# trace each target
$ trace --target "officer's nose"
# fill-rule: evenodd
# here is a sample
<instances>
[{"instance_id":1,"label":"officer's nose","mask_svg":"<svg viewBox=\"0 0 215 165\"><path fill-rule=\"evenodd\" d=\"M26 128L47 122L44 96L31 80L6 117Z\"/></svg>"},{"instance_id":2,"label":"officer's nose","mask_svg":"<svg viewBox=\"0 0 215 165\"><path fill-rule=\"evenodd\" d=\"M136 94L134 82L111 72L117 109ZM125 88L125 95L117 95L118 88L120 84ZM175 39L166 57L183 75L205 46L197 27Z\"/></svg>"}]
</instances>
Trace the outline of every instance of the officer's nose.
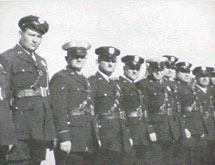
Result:
<instances>
[{"instance_id":1,"label":"officer's nose","mask_svg":"<svg viewBox=\"0 0 215 165\"><path fill-rule=\"evenodd\" d=\"M36 43L37 42L37 38L35 36L32 41L34 42L32 43Z\"/></svg>"},{"instance_id":2,"label":"officer's nose","mask_svg":"<svg viewBox=\"0 0 215 165\"><path fill-rule=\"evenodd\" d=\"M109 62L108 66L111 67L112 67L113 63L111 62Z\"/></svg>"}]
</instances>

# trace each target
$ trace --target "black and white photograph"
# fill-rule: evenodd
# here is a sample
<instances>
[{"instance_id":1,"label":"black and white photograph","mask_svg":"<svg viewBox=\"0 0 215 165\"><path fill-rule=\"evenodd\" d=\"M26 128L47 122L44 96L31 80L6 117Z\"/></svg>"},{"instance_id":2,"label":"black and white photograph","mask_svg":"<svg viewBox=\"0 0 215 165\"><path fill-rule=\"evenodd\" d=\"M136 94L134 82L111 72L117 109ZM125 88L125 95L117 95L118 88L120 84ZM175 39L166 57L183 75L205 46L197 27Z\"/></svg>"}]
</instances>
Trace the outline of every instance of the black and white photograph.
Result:
<instances>
[{"instance_id":1,"label":"black and white photograph","mask_svg":"<svg viewBox=\"0 0 215 165\"><path fill-rule=\"evenodd\" d=\"M29 1L25 0L15 1L0 1L0 132L0 165L215 165L215 19L215 1L211 0L112 0L79 0Z\"/></svg>"}]
</instances>

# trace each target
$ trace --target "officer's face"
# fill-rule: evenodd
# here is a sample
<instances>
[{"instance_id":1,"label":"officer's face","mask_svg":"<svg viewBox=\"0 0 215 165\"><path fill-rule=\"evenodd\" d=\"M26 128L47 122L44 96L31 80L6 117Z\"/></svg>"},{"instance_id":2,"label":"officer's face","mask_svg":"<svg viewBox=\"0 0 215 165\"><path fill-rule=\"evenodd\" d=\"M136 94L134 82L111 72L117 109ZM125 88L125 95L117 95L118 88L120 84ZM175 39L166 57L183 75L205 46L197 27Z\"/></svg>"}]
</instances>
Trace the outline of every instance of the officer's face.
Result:
<instances>
[{"instance_id":1,"label":"officer's face","mask_svg":"<svg viewBox=\"0 0 215 165\"><path fill-rule=\"evenodd\" d=\"M178 72L178 76L177 74L179 80L186 83L190 83L192 79L190 73Z\"/></svg>"},{"instance_id":2,"label":"officer's face","mask_svg":"<svg viewBox=\"0 0 215 165\"><path fill-rule=\"evenodd\" d=\"M211 77L210 80L213 85L215 85L215 77Z\"/></svg>"},{"instance_id":3,"label":"officer's face","mask_svg":"<svg viewBox=\"0 0 215 165\"><path fill-rule=\"evenodd\" d=\"M153 77L157 80L161 80L163 78L164 74L164 72L162 71L156 71L152 73Z\"/></svg>"},{"instance_id":4,"label":"officer's face","mask_svg":"<svg viewBox=\"0 0 215 165\"><path fill-rule=\"evenodd\" d=\"M176 71L173 69L165 68L164 73L167 78L174 79L176 76Z\"/></svg>"},{"instance_id":5,"label":"officer's face","mask_svg":"<svg viewBox=\"0 0 215 165\"><path fill-rule=\"evenodd\" d=\"M42 34L39 32L26 28L27 29L23 32L22 30L20 33L21 37L20 40L20 44L27 50L31 52L36 51L39 46L42 40Z\"/></svg>"},{"instance_id":6,"label":"officer's face","mask_svg":"<svg viewBox=\"0 0 215 165\"><path fill-rule=\"evenodd\" d=\"M124 75L129 78L129 79L133 81L137 79L138 79L139 75L139 70L131 69L126 65L124 67Z\"/></svg>"},{"instance_id":7,"label":"officer's face","mask_svg":"<svg viewBox=\"0 0 215 165\"><path fill-rule=\"evenodd\" d=\"M74 59L71 55L70 57L68 60L67 59L68 65L77 70L81 70L84 66L86 62L86 56L85 58L81 58L75 57Z\"/></svg>"},{"instance_id":8,"label":"officer's face","mask_svg":"<svg viewBox=\"0 0 215 165\"><path fill-rule=\"evenodd\" d=\"M111 74L115 71L116 65L117 64L116 61L108 61L110 62L106 61L101 61L103 60L99 61L99 70L105 73L110 74Z\"/></svg>"},{"instance_id":9,"label":"officer's face","mask_svg":"<svg viewBox=\"0 0 215 165\"><path fill-rule=\"evenodd\" d=\"M197 83L201 86L206 87L209 83L209 77L200 77L198 78L197 79Z\"/></svg>"}]
</instances>

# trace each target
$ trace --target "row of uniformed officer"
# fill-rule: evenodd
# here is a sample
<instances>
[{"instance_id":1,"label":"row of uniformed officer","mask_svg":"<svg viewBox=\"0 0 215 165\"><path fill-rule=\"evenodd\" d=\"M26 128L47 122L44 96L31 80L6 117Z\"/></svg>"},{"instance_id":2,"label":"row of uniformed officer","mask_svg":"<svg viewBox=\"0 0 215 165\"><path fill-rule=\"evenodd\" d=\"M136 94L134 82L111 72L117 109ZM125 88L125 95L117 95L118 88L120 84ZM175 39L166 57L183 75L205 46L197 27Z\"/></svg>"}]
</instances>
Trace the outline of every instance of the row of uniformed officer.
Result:
<instances>
[{"instance_id":1,"label":"row of uniformed officer","mask_svg":"<svg viewBox=\"0 0 215 165\"><path fill-rule=\"evenodd\" d=\"M209 81L209 77L213 77L213 71L209 71L212 68L196 67L192 72L195 77L194 82L190 76L192 64L184 62L177 62L176 64L177 58L170 56L165 56L168 60L149 60L147 65L147 70L149 74L146 80L142 80L136 84L149 99L148 107L149 119L151 115L151 121L154 125L158 140L156 144L160 147L162 164L214 164L214 122L214 107L213 102L214 98L210 94L208 89ZM150 71L152 65L158 70Z\"/></svg>"},{"instance_id":2,"label":"row of uniformed officer","mask_svg":"<svg viewBox=\"0 0 215 165\"><path fill-rule=\"evenodd\" d=\"M0 140L2 160L4 164L7 157L8 164L37 165L45 158L45 150L49 141L53 141L56 131L57 141L55 152L56 164L100 164L117 164L164 164L214 164L214 142L215 138L214 111L215 98L214 93L208 91L214 91L215 73L213 68L196 67L192 72L197 77L193 82L190 75L192 65L185 62L179 62L176 57L166 55L162 60L150 59L146 60L147 72L147 78L135 83L139 75L140 67L145 62L143 58L133 55L127 55L120 60L125 64L123 68L124 74L117 81L110 78L115 69L120 50L112 46L103 46L96 49L95 53L98 57L98 72L88 79L82 75L81 71L85 64L88 49L90 49L90 44L81 42L68 42L61 47L67 52L66 59L67 65L65 69L60 71L54 75L50 83L50 98L49 91L49 84L46 63L44 59L35 53L41 42L43 36L48 30L48 23L40 18L32 15L23 18L19 21L20 33L21 38L18 45L0 55L0 69L2 73L0 87L0 100L4 111L0 109ZM211 86L209 86L209 75L211 79ZM7 134L11 138L4 138ZM12 123L10 114L12 110ZM6 126L1 124L7 122Z\"/></svg>"},{"instance_id":3,"label":"row of uniformed officer","mask_svg":"<svg viewBox=\"0 0 215 165\"><path fill-rule=\"evenodd\" d=\"M50 82L51 96L51 101L53 108L55 126L58 140L58 144L55 150L55 158L57 164L107 164L130 164L137 163L136 158L140 162L144 160L144 152L149 145L150 141L156 141L156 136L149 122L146 108L143 101L143 95L136 87L133 81L137 79L140 67L144 60L141 57L127 56L121 60L125 63L124 72L125 76L116 81L112 80L110 77L115 70L117 58L120 52L117 48L110 46L100 47L94 51L98 56L98 72L87 80L80 72L86 62L87 51L91 45L84 43L70 42L63 45L63 49L67 51L66 60L68 64L65 69L55 74ZM127 154L129 159L124 159Z\"/></svg>"},{"instance_id":4,"label":"row of uniformed officer","mask_svg":"<svg viewBox=\"0 0 215 165\"><path fill-rule=\"evenodd\" d=\"M72 162L99 164L203 164L213 160L209 154L212 149L213 139L208 139L204 137L210 137L206 128L207 124L204 115L199 97L196 91L198 85L192 84L190 75L191 69L191 64L184 62L177 62L177 58L173 56L164 56L165 58L160 61L153 59L146 60L148 77L134 84L134 81L138 78L140 67L144 60L143 58L137 56L131 55L126 56L121 59L124 64L124 75L117 80L110 79L111 74L115 71L117 56L121 53L118 49L111 46L97 48L95 52L98 56L98 72L88 80L79 73L84 65L87 52L90 46L82 43L70 42L62 46L67 52L66 60L68 64L67 68L54 75L51 84L51 92L55 123L58 139L58 147L55 152L56 159L57 163L61 161L68 164ZM197 67L193 70L193 74L197 76L197 80L204 76ZM208 129L213 130L213 116L211 116L210 125ZM90 147L94 146L96 150L91 150ZM210 106L213 101L210 97ZM75 146L79 146L79 150L77 150ZM201 153L202 149L206 152ZM95 151L99 149L99 153Z\"/></svg>"},{"instance_id":5,"label":"row of uniformed officer","mask_svg":"<svg viewBox=\"0 0 215 165\"><path fill-rule=\"evenodd\" d=\"M0 101L1 105L0 116L0 134L1 136L0 145L9 145L9 149L6 153L7 163L13 165L38 165L41 161L45 159L46 148L48 147L48 143L54 139L55 135L52 113L49 96L49 85L47 67L45 59L44 59L35 52L41 43L43 35L48 31L49 27L47 22L39 17L31 15L20 19L18 24L20 28L20 39L18 44L13 48L6 51L0 55L1 71L1 82ZM11 113L12 117L13 125L11 125ZM12 130L14 125L15 131ZM6 140L4 136L7 136ZM14 137L16 141L13 140Z\"/></svg>"}]
</instances>

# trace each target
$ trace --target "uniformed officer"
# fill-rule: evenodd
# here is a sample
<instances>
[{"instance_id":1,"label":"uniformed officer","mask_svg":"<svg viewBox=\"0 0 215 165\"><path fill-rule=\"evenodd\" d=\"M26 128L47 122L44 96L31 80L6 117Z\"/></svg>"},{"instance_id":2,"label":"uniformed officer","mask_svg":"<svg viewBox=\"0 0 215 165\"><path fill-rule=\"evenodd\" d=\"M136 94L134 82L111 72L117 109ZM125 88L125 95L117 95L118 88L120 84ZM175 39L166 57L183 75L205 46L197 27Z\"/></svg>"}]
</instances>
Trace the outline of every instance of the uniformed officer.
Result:
<instances>
[{"instance_id":1,"label":"uniformed officer","mask_svg":"<svg viewBox=\"0 0 215 165\"><path fill-rule=\"evenodd\" d=\"M177 64L176 62L177 77L178 99L179 97L181 108L182 122L181 126L183 135L183 139L181 140L181 144L183 147L183 164L188 165L196 165L201 164L200 159L201 155L200 150L201 144L200 142L201 138L205 136L205 132L203 120L200 111L195 90L190 87L192 86L189 85L192 80L190 72L191 72L191 66L193 65L187 62L178 62Z\"/></svg>"},{"instance_id":2,"label":"uniformed officer","mask_svg":"<svg viewBox=\"0 0 215 165\"><path fill-rule=\"evenodd\" d=\"M120 96L120 88L114 81L110 79L111 74L115 71L115 69L117 62L117 56L120 55L120 50L112 46L104 46L96 49L95 52L98 56L98 67L99 69L97 73L89 78L93 91L93 95L95 110L95 112L98 116L99 122L99 133L101 140L101 147L100 158L98 162L99 165L118 165L122 163L123 152L130 150L133 142L129 135L130 133L125 124L125 113L121 110L119 102Z\"/></svg>"},{"instance_id":3,"label":"uniformed officer","mask_svg":"<svg viewBox=\"0 0 215 165\"><path fill-rule=\"evenodd\" d=\"M209 92L210 96L213 106L213 114L215 110L215 69L212 67L208 67L207 69L208 71L210 80L208 81L210 81L208 86L207 89L208 87L207 91ZM210 151L209 149L209 157L210 159L208 160L211 160L212 164L215 164L215 153L214 151ZM214 145L215 144L211 145L212 146L211 149L215 148Z\"/></svg>"},{"instance_id":4,"label":"uniformed officer","mask_svg":"<svg viewBox=\"0 0 215 165\"><path fill-rule=\"evenodd\" d=\"M144 59L136 55L127 55L122 58L121 61L125 64L123 68L124 74L125 75L120 76L118 81L117 82L119 85L121 89L121 96L120 100L122 110L125 111L127 118L127 123L132 135L132 137L134 144L133 149L134 147L134 154L132 153L131 152L125 155L125 159L123 163L124 164L144 164L145 157L146 155L144 154L150 146L150 141L156 141L156 135L151 124L149 124L149 121L147 113L148 113L145 105L146 101L143 94L142 93L135 85L135 80L137 80L139 76L141 66L144 62Z\"/></svg>"},{"instance_id":5,"label":"uniformed officer","mask_svg":"<svg viewBox=\"0 0 215 165\"><path fill-rule=\"evenodd\" d=\"M136 84L137 86L147 98L148 102L146 106L148 110L148 115L152 125L154 126L155 132L157 135L157 142L151 145L151 150L149 153L149 163L154 164L164 164L162 165L172 164L173 148L173 141L174 139L172 135L173 134L171 126L171 120L173 113L169 103L171 103L168 97L168 91L171 88L167 88L163 82L162 83L162 79L164 75L164 62L159 59L153 58L155 59L148 59L146 62L148 75L146 79L141 80Z\"/></svg>"},{"instance_id":6,"label":"uniformed officer","mask_svg":"<svg viewBox=\"0 0 215 165\"><path fill-rule=\"evenodd\" d=\"M202 163L200 164L210 164L212 165L214 163L215 143L215 120L214 115L215 115L214 111L214 107L213 105L211 96L208 90L208 86L210 81L209 78L208 67L199 66L194 68L193 73L195 75L196 79L196 87L195 85L196 90L196 94L198 98L198 103L200 107L200 112L201 112L205 127L206 131L206 136L202 138L202 149L201 147L202 155L202 160L201 158Z\"/></svg>"},{"instance_id":7,"label":"uniformed officer","mask_svg":"<svg viewBox=\"0 0 215 165\"><path fill-rule=\"evenodd\" d=\"M53 107L54 113L54 120L58 141L58 145L55 151L55 159L57 165L68 165L72 164L77 165L93 165L95 160L95 152L98 146L97 141L97 133L96 128L94 108L92 103L91 94L91 88L89 83L87 79L82 75L81 71L85 64L87 56L87 50L91 48L90 44L83 42L73 41L67 43L62 46L63 50L67 51L67 56L65 57L67 64L66 68L56 73L51 80L50 85L51 99L51 103Z\"/></svg>"},{"instance_id":8,"label":"uniformed officer","mask_svg":"<svg viewBox=\"0 0 215 165\"><path fill-rule=\"evenodd\" d=\"M162 57L165 64L164 72L164 76L163 80L165 85L166 85L169 90L167 90L168 94L168 99L171 100L171 108L173 112L173 116L174 117L170 118L171 122L171 126L170 124L172 130L174 141L174 145L173 143L174 149L173 160L174 164L182 165L182 159L183 153L182 155L182 150L181 146L179 142L181 137L181 128L180 124L181 120L181 108L179 99L177 94L178 90L176 83L176 67L175 65L178 60L178 58L172 55L163 55Z\"/></svg>"},{"instance_id":9,"label":"uniformed officer","mask_svg":"<svg viewBox=\"0 0 215 165\"><path fill-rule=\"evenodd\" d=\"M215 68L211 67L208 67L207 69L209 73L210 78L210 82L208 87L209 89L208 90L212 98L213 105L215 108Z\"/></svg>"},{"instance_id":10,"label":"uniformed officer","mask_svg":"<svg viewBox=\"0 0 215 165\"><path fill-rule=\"evenodd\" d=\"M25 164L38 165L43 160L45 159L46 147L46 142L54 139L54 130L52 112L50 108L49 99L48 76L46 61L35 52L38 48L42 40L43 35L48 31L49 27L48 23L44 20L37 16L30 15L20 19L18 24L21 30L19 43L13 48L8 50L0 55L0 60L6 72L6 80L9 84L7 96L8 96L11 102L10 108L12 111L12 116L16 131L18 142L11 152L8 155L9 164L16 164L27 165Z\"/></svg>"},{"instance_id":11,"label":"uniformed officer","mask_svg":"<svg viewBox=\"0 0 215 165\"><path fill-rule=\"evenodd\" d=\"M3 67L1 63L0 65L0 164L2 165L6 165L6 155L12 148L12 146L16 144L17 141L14 126L12 121L12 117L10 111L9 104L8 106L8 101L6 95L8 88L8 84L6 81L6 77L5 77L7 72L6 71Z\"/></svg>"}]
</instances>

